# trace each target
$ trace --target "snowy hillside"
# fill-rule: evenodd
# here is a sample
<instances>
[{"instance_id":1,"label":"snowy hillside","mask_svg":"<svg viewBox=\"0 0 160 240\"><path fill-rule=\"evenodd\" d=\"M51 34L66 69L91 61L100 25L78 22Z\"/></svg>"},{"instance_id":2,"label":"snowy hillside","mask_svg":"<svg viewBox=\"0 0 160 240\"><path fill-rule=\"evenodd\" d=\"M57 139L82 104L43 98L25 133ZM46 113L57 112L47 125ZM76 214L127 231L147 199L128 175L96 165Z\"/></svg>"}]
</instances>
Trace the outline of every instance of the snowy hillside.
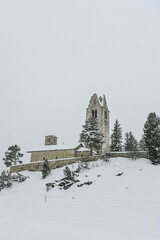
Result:
<instances>
[{"instance_id":1,"label":"snowy hillside","mask_svg":"<svg viewBox=\"0 0 160 240\"><path fill-rule=\"evenodd\" d=\"M160 240L160 190L159 186L160 178L160 166L154 166L146 159L131 160L120 158L116 159L111 159L108 164L100 160L99 161L90 163L90 170L83 170L78 177L81 183L88 181L93 181L93 184L80 187L75 184L67 190L61 190L57 187L46 193L45 184L54 180L58 180L64 177L63 172L64 168L53 170L46 179L42 179L41 173L29 172L22 173L31 177L22 183L15 183L11 189L4 190L0 192L0 240L56 240L150 240ZM123 172L121 176L116 175ZM68 166L73 169L75 166Z\"/></svg>"}]
</instances>

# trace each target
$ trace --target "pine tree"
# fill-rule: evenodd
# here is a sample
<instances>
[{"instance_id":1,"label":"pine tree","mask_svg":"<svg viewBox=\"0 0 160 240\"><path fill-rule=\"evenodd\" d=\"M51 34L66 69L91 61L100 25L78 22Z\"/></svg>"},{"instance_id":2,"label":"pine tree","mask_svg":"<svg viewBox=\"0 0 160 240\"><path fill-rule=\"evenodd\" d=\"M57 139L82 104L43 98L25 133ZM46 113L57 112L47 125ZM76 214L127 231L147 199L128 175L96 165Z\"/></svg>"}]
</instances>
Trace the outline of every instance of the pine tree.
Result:
<instances>
[{"instance_id":1,"label":"pine tree","mask_svg":"<svg viewBox=\"0 0 160 240\"><path fill-rule=\"evenodd\" d=\"M8 187L12 186L12 179L11 175L8 170L5 170L1 173L0 178L0 191L5 188L10 188Z\"/></svg>"},{"instance_id":2,"label":"pine tree","mask_svg":"<svg viewBox=\"0 0 160 240\"><path fill-rule=\"evenodd\" d=\"M130 152L129 156L132 158L135 158L136 156L136 154L138 150L138 143L134 136L133 135L131 131L128 133L128 131L125 135L124 149L125 151L129 151Z\"/></svg>"},{"instance_id":3,"label":"pine tree","mask_svg":"<svg viewBox=\"0 0 160 240\"><path fill-rule=\"evenodd\" d=\"M160 164L160 118L158 117L157 116L155 112L153 112L148 115L146 123L144 125L144 130L143 128L144 134L144 138L146 146L147 149L149 153L149 157L153 164Z\"/></svg>"},{"instance_id":4,"label":"pine tree","mask_svg":"<svg viewBox=\"0 0 160 240\"><path fill-rule=\"evenodd\" d=\"M144 135L143 135L139 142L138 147L139 150L142 151L147 151L146 144L145 142Z\"/></svg>"},{"instance_id":5,"label":"pine tree","mask_svg":"<svg viewBox=\"0 0 160 240\"><path fill-rule=\"evenodd\" d=\"M69 180L74 181L75 180L74 176L75 177L74 171L73 173L67 165L63 171L64 174L66 179Z\"/></svg>"},{"instance_id":6,"label":"pine tree","mask_svg":"<svg viewBox=\"0 0 160 240\"><path fill-rule=\"evenodd\" d=\"M120 125L118 121L119 120L116 120L114 126L113 131L112 129L111 140L110 150L113 151L122 151L122 130Z\"/></svg>"},{"instance_id":7,"label":"pine tree","mask_svg":"<svg viewBox=\"0 0 160 240\"><path fill-rule=\"evenodd\" d=\"M103 140L103 134L99 132L97 120L95 117L90 117L85 123L85 125L83 125L83 129L80 135L80 139L79 141L80 143L84 143L85 146L90 148L91 156L93 152L93 149L100 150L102 146Z\"/></svg>"},{"instance_id":8,"label":"pine tree","mask_svg":"<svg viewBox=\"0 0 160 240\"><path fill-rule=\"evenodd\" d=\"M46 178L51 171L49 164L46 158L44 158L44 161L42 169L42 177L43 179Z\"/></svg>"},{"instance_id":9,"label":"pine tree","mask_svg":"<svg viewBox=\"0 0 160 240\"><path fill-rule=\"evenodd\" d=\"M17 145L13 145L9 147L7 152L5 152L5 158L3 158L4 164L8 167L9 167L13 164L16 165L17 163L21 163L23 162L19 159L24 156L23 155L23 154L20 153L20 149L21 150L19 146Z\"/></svg>"},{"instance_id":10,"label":"pine tree","mask_svg":"<svg viewBox=\"0 0 160 240\"><path fill-rule=\"evenodd\" d=\"M11 174L8 170L4 170L4 172L3 170L0 176L0 192L3 189L11 187L13 182L19 182L17 183L24 182L27 178L27 177L19 173L13 173Z\"/></svg>"}]
</instances>

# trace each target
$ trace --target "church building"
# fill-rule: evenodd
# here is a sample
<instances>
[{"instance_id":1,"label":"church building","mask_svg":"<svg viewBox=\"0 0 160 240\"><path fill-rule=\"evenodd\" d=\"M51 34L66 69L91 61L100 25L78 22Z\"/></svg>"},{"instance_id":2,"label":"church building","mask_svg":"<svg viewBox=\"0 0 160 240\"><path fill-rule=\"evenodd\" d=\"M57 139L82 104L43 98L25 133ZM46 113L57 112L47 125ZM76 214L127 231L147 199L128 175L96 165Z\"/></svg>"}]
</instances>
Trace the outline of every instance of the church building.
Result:
<instances>
[{"instance_id":1,"label":"church building","mask_svg":"<svg viewBox=\"0 0 160 240\"><path fill-rule=\"evenodd\" d=\"M31 162L43 161L44 159L51 160L71 158L80 157L85 157L90 156L90 149L89 149L85 147L81 144L77 144L77 146L71 147L66 146L63 144L61 145L57 144L58 140L56 136L52 135L50 135L45 137L45 146L44 146L40 148L29 151L27 152L32 154L31 155ZM104 154L109 151L109 112L105 96L101 97L98 98L97 94L94 94L91 98L87 109L86 110L86 120L87 120L91 117L95 117L97 120L99 130L103 135L102 154Z\"/></svg>"}]
</instances>

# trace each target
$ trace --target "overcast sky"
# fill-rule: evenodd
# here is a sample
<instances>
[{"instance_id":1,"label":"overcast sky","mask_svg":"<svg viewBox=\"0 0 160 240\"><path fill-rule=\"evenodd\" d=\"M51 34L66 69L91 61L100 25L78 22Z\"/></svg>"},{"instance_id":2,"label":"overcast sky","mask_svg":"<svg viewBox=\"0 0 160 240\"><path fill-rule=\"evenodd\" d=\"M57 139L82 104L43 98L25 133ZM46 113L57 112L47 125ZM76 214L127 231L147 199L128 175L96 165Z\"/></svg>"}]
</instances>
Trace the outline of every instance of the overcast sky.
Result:
<instances>
[{"instance_id":1,"label":"overcast sky","mask_svg":"<svg viewBox=\"0 0 160 240\"><path fill-rule=\"evenodd\" d=\"M18 144L25 151L37 146L44 145L44 135L55 134L62 141L69 144L78 142L79 135L85 120L86 108L92 95L96 92L99 96L105 93L110 113L111 130L117 117L121 124L124 134L128 131L132 131L136 138L140 139L147 116L151 112L155 112L160 116L160 0L115 0L111 1L105 0L29 0L25 1L19 0L0 0L0 79L1 83L0 92L0 107L1 111L0 126L0 157L2 158L9 145Z\"/></svg>"}]
</instances>

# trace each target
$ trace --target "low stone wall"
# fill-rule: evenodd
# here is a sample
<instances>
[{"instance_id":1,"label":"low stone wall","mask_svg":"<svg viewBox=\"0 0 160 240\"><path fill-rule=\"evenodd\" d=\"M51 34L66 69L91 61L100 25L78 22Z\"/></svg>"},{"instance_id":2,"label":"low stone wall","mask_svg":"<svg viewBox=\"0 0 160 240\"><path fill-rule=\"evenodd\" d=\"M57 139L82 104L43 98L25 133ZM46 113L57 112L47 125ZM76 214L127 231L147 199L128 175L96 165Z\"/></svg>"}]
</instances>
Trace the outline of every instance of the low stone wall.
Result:
<instances>
[{"instance_id":1,"label":"low stone wall","mask_svg":"<svg viewBox=\"0 0 160 240\"><path fill-rule=\"evenodd\" d=\"M51 169L54 169L62 167L68 165L80 162L93 161L95 161L99 159L101 157L97 155L97 156L82 157L70 158L63 160L65 159L53 160L48 160L49 164ZM43 161L39 161L41 162L35 162L27 164L24 164L13 166L10 167L10 173L12 173L24 171L28 170L29 171L42 171Z\"/></svg>"},{"instance_id":2,"label":"low stone wall","mask_svg":"<svg viewBox=\"0 0 160 240\"><path fill-rule=\"evenodd\" d=\"M75 153L75 157L89 157L90 155L90 151L78 151Z\"/></svg>"},{"instance_id":3,"label":"low stone wall","mask_svg":"<svg viewBox=\"0 0 160 240\"><path fill-rule=\"evenodd\" d=\"M131 152L111 152L106 154L107 156L112 158L117 157L130 158L130 155L133 153ZM149 157L148 152L144 151L137 151L135 154L136 158L144 158L148 159Z\"/></svg>"},{"instance_id":4,"label":"low stone wall","mask_svg":"<svg viewBox=\"0 0 160 240\"><path fill-rule=\"evenodd\" d=\"M78 157L55 160L48 160L49 164L51 169L54 169L62 167L68 165L80 162L93 161L95 161L102 157L99 155L95 155L97 156ZM24 171L28 170L29 171L42 171L43 161L38 161L40 162L35 162L13 166L10 167L10 173L12 173ZM106 154L106 156L110 158L121 157L126 158L130 158L130 152L111 152ZM142 151L138 151L136 154L136 158L144 158L148 159L148 152Z\"/></svg>"}]
</instances>

